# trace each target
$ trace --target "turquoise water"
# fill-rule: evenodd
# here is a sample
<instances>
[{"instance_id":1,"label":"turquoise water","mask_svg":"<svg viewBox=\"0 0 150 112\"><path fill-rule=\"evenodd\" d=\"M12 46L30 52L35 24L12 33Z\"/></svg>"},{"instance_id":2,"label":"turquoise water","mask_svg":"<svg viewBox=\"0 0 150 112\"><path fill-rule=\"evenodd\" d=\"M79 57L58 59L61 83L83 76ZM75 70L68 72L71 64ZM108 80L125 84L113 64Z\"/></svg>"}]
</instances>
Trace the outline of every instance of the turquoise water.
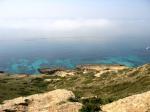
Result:
<instances>
[{"instance_id":1,"label":"turquoise water","mask_svg":"<svg viewBox=\"0 0 150 112\"><path fill-rule=\"evenodd\" d=\"M82 64L122 64L131 67L138 66L146 63L150 63L150 51L145 49L145 46L141 45L142 46L137 45L136 47L131 45L125 46L121 44L112 43L111 45L102 45L98 43L97 44L87 43L82 44L78 43L68 43L50 42L46 40L40 40L36 41L21 41L17 42L7 41L0 45L0 70L1 70L12 73L24 73L33 74L38 73L37 69L43 67L60 67L73 68L77 66L75 65Z\"/></svg>"},{"instance_id":2,"label":"turquoise water","mask_svg":"<svg viewBox=\"0 0 150 112\"><path fill-rule=\"evenodd\" d=\"M132 67L144 64L145 63L150 62L148 61L143 61L145 60L141 58L136 56L120 57L114 56L116 57L107 57L103 59L88 60L72 59L61 59L51 60L39 58L35 59L32 61L31 61L28 59L19 59L16 61L11 61L7 69L4 70L15 73L38 73L37 70L38 68L43 67L60 67L73 68L77 66L75 65L82 64L120 64L125 65L131 67Z\"/></svg>"}]
</instances>

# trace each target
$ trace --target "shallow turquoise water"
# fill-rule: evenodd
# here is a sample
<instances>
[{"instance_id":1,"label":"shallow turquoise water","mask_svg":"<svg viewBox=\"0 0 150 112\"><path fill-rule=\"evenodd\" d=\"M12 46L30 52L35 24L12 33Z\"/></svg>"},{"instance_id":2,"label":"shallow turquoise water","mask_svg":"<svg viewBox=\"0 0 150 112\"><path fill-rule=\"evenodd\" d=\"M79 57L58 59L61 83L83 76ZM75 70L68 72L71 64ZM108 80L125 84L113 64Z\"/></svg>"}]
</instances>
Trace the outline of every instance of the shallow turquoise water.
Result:
<instances>
[{"instance_id":1,"label":"shallow turquoise water","mask_svg":"<svg viewBox=\"0 0 150 112\"><path fill-rule=\"evenodd\" d=\"M24 73L33 74L38 73L37 69L43 67L59 67L74 68L76 65L81 64L122 64L130 67L137 66L147 63L150 63L150 51L145 49L145 46L139 45L135 47L131 46L125 46L121 44L118 45L114 44L108 46L106 45L95 44L89 43L82 44L76 43L56 43L39 40L41 41L26 42L26 41L15 43L17 42L6 42L0 45L0 70L1 70L13 73Z\"/></svg>"},{"instance_id":2,"label":"shallow turquoise water","mask_svg":"<svg viewBox=\"0 0 150 112\"><path fill-rule=\"evenodd\" d=\"M37 69L43 67L64 67L69 68L71 69L76 67L76 65L81 64L120 64L125 65L131 67L132 67L144 64L144 63L148 63L149 61L147 60L146 62L145 60L141 58L136 56L120 57L114 56L116 57L106 57L102 59L97 59L93 60L95 59L87 60L82 60L78 58L79 59L62 59L50 60L46 59L38 58L32 61L31 61L28 59L19 59L16 61L11 61L7 69L4 70L15 73L38 73Z\"/></svg>"}]
</instances>

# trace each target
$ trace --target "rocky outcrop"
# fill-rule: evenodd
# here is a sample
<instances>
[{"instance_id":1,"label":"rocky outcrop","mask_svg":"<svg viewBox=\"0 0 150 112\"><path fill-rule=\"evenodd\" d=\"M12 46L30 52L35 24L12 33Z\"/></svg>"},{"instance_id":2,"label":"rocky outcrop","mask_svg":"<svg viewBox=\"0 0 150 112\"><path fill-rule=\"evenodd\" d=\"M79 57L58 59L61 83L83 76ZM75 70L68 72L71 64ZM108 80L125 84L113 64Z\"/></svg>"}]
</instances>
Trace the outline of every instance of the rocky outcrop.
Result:
<instances>
[{"instance_id":1,"label":"rocky outcrop","mask_svg":"<svg viewBox=\"0 0 150 112\"><path fill-rule=\"evenodd\" d=\"M78 65L75 70L69 70L62 68L42 68L37 70L42 74L45 74L57 76L63 77L68 76L72 76L76 74L76 72L83 72L84 74L86 73L90 73L88 72L93 73L96 74L93 76L99 77L103 74L107 73L111 73L115 72L116 73L121 70L127 69L129 68L123 65L111 65L95 64L96 65L92 64L93 65L88 64L86 65Z\"/></svg>"},{"instance_id":2,"label":"rocky outcrop","mask_svg":"<svg viewBox=\"0 0 150 112\"><path fill-rule=\"evenodd\" d=\"M5 73L5 72L0 70L1 75L2 74Z\"/></svg>"},{"instance_id":3,"label":"rocky outcrop","mask_svg":"<svg viewBox=\"0 0 150 112\"><path fill-rule=\"evenodd\" d=\"M53 91L41 94L37 94L26 97L20 97L12 100L8 100L3 102L5 104L1 105L0 106L0 112L77 112L81 109L82 105L82 104L75 102L69 102L68 100L69 98L73 98L75 97L73 93L70 91L69 91L62 89L58 89Z\"/></svg>"},{"instance_id":4,"label":"rocky outcrop","mask_svg":"<svg viewBox=\"0 0 150 112\"><path fill-rule=\"evenodd\" d=\"M107 73L116 72L116 73L121 70L127 69L129 68L123 65L99 65L101 64L92 65L88 64L90 65L81 65L77 66L77 70L83 71L83 73L86 73L91 72L95 73L95 76L98 77L99 77L103 74Z\"/></svg>"},{"instance_id":5,"label":"rocky outcrop","mask_svg":"<svg viewBox=\"0 0 150 112\"><path fill-rule=\"evenodd\" d=\"M150 91L148 92L147 92L140 94L135 95L127 97L128 98L124 98L109 104L105 105L101 107L104 112L150 112Z\"/></svg>"},{"instance_id":6,"label":"rocky outcrop","mask_svg":"<svg viewBox=\"0 0 150 112\"><path fill-rule=\"evenodd\" d=\"M51 68L53 69L49 68L42 68L44 69L39 69L38 71L43 74L45 74L57 76L63 77L68 76L70 76L74 75L74 71L70 70L68 70L61 68Z\"/></svg>"},{"instance_id":7,"label":"rocky outcrop","mask_svg":"<svg viewBox=\"0 0 150 112\"><path fill-rule=\"evenodd\" d=\"M60 68L41 68L37 70L42 74L53 74L59 71L64 71L66 69Z\"/></svg>"},{"instance_id":8,"label":"rocky outcrop","mask_svg":"<svg viewBox=\"0 0 150 112\"><path fill-rule=\"evenodd\" d=\"M66 77L67 76L71 76L75 75L75 72L67 70L65 71L58 71L54 73L55 76Z\"/></svg>"}]
</instances>

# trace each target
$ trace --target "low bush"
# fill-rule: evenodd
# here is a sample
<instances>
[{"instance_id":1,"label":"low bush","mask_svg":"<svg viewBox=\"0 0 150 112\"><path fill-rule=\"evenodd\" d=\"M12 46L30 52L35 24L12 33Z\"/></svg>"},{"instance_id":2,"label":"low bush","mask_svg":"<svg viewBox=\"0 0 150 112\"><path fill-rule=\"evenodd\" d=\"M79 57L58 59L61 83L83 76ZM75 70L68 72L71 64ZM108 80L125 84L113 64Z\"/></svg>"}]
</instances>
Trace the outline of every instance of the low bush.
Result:
<instances>
[{"instance_id":1,"label":"low bush","mask_svg":"<svg viewBox=\"0 0 150 112\"><path fill-rule=\"evenodd\" d=\"M102 103L102 99L100 98L92 97L94 98L82 99L81 103L82 101L83 106L81 110L79 111L82 112L98 112L102 109L100 109L100 104Z\"/></svg>"}]
</instances>

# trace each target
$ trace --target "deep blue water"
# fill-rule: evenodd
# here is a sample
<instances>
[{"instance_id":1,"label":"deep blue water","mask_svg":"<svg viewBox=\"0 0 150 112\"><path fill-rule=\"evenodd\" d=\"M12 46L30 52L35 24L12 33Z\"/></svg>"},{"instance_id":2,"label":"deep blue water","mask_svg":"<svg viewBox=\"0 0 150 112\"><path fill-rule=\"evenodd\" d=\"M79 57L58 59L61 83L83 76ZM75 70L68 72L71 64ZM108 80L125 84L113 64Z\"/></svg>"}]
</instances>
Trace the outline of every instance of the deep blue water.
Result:
<instances>
[{"instance_id":1,"label":"deep blue water","mask_svg":"<svg viewBox=\"0 0 150 112\"><path fill-rule=\"evenodd\" d=\"M47 39L41 38L42 39L17 40L10 40L1 41L0 48L0 70L6 71L12 73L27 73L31 74L38 73L37 69L41 67L59 67L74 68L76 65L81 64L121 64L132 67L134 66L138 66L146 63L150 63L150 50L146 50L147 45L138 43L118 42L107 43L103 44L99 42L69 42L57 41L53 42Z\"/></svg>"}]
</instances>

